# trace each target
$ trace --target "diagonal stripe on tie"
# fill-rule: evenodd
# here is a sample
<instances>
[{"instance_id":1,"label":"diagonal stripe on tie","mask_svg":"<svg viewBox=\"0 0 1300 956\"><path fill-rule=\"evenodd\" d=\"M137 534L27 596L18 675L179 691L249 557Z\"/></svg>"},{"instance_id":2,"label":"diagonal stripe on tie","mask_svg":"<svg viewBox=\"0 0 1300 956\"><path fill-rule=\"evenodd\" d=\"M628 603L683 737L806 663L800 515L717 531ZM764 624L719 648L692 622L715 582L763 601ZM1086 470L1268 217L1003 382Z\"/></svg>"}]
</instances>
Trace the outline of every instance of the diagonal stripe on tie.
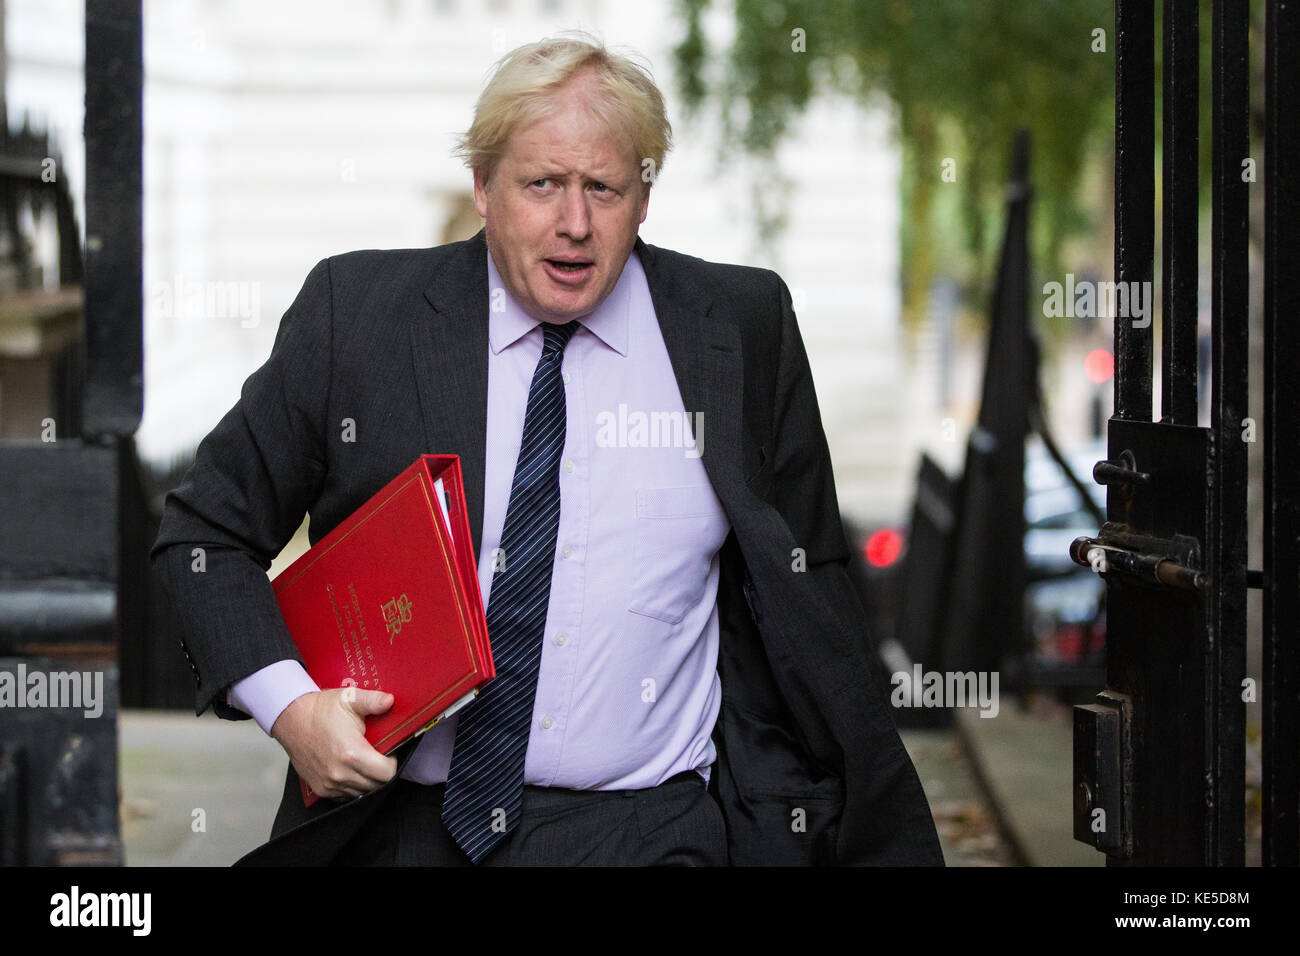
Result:
<instances>
[{"instance_id":1,"label":"diagonal stripe on tie","mask_svg":"<svg viewBox=\"0 0 1300 956\"><path fill-rule=\"evenodd\" d=\"M473 862L478 863L518 824L525 760L545 628L560 511L558 465L565 438L565 395L561 371L563 350L579 326L576 320L563 325L543 323L544 345L530 385L519 454L502 534L503 566L494 571L486 615L497 675L460 714L442 808L442 819L450 835Z\"/></svg>"}]
</instances>

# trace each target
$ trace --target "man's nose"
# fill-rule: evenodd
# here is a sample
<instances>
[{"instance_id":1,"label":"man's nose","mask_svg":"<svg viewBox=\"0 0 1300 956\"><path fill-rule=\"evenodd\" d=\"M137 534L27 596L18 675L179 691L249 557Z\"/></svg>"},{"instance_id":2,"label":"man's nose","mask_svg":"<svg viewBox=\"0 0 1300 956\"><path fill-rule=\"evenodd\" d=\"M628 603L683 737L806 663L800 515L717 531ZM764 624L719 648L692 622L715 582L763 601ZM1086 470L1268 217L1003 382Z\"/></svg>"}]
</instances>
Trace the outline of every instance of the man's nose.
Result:
<instances>
[{"instance_id":1,"label":"man's nose","mask_svg":"<svg viewBox=\"0 0 1300 956\"><path fill-rule=\"evenodd\" d=\"M565 189L557 231L575 241L580 241L586 238L590 230L590 216L587 198L584 189Z\"/></svg>"}]
</instances>

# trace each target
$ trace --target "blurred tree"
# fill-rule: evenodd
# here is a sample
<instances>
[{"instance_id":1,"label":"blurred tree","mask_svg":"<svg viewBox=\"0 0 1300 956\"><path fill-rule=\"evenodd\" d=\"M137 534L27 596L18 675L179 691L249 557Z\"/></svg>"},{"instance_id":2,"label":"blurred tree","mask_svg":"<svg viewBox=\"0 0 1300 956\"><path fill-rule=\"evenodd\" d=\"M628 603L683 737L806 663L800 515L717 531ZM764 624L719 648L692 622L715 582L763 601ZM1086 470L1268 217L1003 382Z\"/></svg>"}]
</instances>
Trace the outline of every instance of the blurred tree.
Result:
<instances>
[{"instance_id":1,"label":"blurred tree","mask_svg":"<svg viewBox=\"0 0 1300 956\"><path fill-rule=\"evenodd\" d=\"M734 0L735 37L730 52L710 50L703 25L711 0L679 0L687 32L674 52L681 92L691 115L716 100L726 143L738 143L774 174L767 185L782 183L774 153L792 121L818 92L844 92L864 104L891 103L903 152L901 233L904 315L920 316L939 265L982 303L1000 231L1002 192L1014 130L1027 128L1032 138L1035 203L1033 246L1038 269L1057 272L1063 244L1073 235L1097 239L1098 214L1108 215L1113 149L1114 12L1111 0ZM784 224L780 189L755 195L764 240ZM1099 247L1107 260L1108 235Z\"/></svg>"}]
</instances>

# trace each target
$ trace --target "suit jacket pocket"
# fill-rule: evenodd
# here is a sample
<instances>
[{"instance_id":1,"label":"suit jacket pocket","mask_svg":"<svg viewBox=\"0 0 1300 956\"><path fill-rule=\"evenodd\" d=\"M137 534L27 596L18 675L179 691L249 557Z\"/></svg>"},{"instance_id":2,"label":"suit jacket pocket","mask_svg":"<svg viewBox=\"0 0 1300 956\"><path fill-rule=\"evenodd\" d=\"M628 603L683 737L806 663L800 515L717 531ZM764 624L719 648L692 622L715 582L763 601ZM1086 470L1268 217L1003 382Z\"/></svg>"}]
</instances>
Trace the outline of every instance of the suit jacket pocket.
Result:
<instances>
[{"instance_id":1,"label":"suit jacket pocket","mask_svg":"<svg viewBox=\"0 0 1300 956\"><path fill-rule=\"evenodd\" d=\"M637 489L637 516L634 543L634 570L629 610L672 624L678 624L688 611L700 602L706 587L711 562L730 528L720 502L711 485L696 485Z\"/></svg>"},{"instance_id":2,"label":"suit jacket pocket","mask_svg":"<svg viewBox=\"0 0 1300 956\"><path fill-rule=\"evenodd\" d=\"M758 830L764 835L761 853L761 865L782 866L806 866L830 863L836 859L836 845L843 808L842 795L818 792L786 792L755 790L749 794L748 808Z\"/></svg>"},{"instance_id":3,"label":"suit jacket pocket","mask_svg":"<svg viewBox=\"0 0 1300 956\"><path fill-rule=\"evenodd\" d=\"M774 480L774 466L773 459L768 455L765 447L759 449L760 462L756 471L745 479L746 488L758 498L766 500L772 491Z\"/></svg>"}]
</instances>

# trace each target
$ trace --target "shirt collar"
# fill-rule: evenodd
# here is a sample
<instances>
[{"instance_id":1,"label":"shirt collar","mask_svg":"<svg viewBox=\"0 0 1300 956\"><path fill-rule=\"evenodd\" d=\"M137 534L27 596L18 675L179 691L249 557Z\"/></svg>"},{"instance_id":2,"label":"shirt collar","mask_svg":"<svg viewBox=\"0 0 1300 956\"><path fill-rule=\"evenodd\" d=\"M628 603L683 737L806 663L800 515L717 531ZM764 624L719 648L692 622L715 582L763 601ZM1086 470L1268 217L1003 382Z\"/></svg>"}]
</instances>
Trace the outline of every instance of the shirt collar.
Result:
<instances>
[{"instance_id":1,"label":"shirt collar","mask_svg":"<svg viewBox=\"0 0 1300 956\"><path fill-rule=\"evenodd\" d=\"M607 346L626 358L633 285L648 281L635 250L630 253L618 281L607 297L595 310L579 319L580 324L596 335ZM525 311L504 284L489 251L487 257L489 300L489 342L494 355L507 348L542 323Z\"/></svg>"}]
</instances>

